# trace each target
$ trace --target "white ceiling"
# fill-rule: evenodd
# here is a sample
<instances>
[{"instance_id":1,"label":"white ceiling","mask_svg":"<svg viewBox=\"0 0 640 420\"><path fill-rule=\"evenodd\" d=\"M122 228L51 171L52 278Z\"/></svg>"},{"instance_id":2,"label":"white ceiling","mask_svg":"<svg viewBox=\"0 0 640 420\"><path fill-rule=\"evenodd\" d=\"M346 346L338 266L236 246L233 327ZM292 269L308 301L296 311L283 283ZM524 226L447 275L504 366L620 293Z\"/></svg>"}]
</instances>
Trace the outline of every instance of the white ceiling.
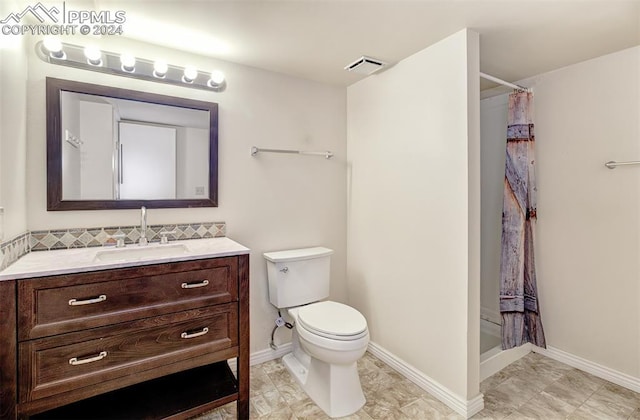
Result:
<instances>
[{"instance_id":1,"label":"white ceiling","mask_svg":"<svg viewBox=\"0 0 640 420\"><path fill-rule=\"evenodd\" d=\"M481 71L509 81L514 81L640 44L640 0L625 1L611 0L510 0L494 1L480 0L416 1L394 0L335 0L331 1L291 0L232 1L92 0L94 7L103 10L125 10L127 19L124 28L124 36L140 40L329 84L347 86L364 77L346 72L342 68L364 54L392 63L396 62L465 27L475 30L481 34Z\"/></svg>"}]
</instances>

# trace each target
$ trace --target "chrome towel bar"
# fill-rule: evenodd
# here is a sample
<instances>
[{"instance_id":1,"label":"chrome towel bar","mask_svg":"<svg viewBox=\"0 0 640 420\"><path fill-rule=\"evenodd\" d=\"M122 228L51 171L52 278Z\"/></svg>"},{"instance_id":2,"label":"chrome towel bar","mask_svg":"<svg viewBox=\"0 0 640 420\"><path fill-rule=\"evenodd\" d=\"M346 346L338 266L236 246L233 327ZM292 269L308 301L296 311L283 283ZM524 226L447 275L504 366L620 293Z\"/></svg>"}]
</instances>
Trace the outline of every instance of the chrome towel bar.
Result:
<instances>
[{"instance_id":1,"label":"chrome towel bar","mask_svg":"<svg viewBox=\"0 0 640 420\"><path fill-rule=\"evenodd\" d=\"M634 165L640 164L640 161L628 161L622 162L610 161L605 163L605 166L610 169L615 169L617 166Z\"/></svg>"},{"instance_id":2,"label":"chrome towel bar","mask_svg":"<svg viewBox=\"0 0 640 420\"><path fill-rule=\"evenodd\" d=\"M282 153L291 154L314 155L323 156L327 159L333 158L334 154L330 151L323 151L319 152L307 151L292 150L284 149L271 149L259 148L255 146L251 148L251 157L263 152L270 153Z\"/></svg>"}]
</instances>

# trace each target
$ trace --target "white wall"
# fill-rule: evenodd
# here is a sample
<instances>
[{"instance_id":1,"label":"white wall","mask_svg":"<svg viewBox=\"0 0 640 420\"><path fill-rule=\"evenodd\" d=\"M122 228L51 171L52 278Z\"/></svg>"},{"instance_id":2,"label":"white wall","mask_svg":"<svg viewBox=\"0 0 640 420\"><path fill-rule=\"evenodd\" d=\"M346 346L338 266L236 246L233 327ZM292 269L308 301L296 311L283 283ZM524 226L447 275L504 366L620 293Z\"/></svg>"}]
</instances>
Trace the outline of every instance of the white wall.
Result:
<instances>
[{"instance_id":1,"label":"white wall","mask_svg":"<svg viewBox=\"0 0 640 420\"><path fill-rule=\"evenodd\" d=\"M177 145L176 170L177 198L188 198L201 199L205 197L201 194L198 194L198 189L202 189L207 195L209 190L209 174L208 170L209 144L209 134L208 130L190 127L177 127Z\"/></svg>"},{"instance_id":2,"label":"white wall","mask_svg":"<svg viewBox=\"0 0 640 420\"><path fill-rule=\"evenodd\" d=\"M30 48L29 42L22 37L2 35L0 41L0 207L4 207L4 221L0 227L4 238L0 240L9 240L27 230L26 203L26 178L25 174L26 158L26 135L27 103L26 99L27 79L27 60L25 51ZM19 8L17 2L11 0L0 2L0 15L5 16L9 13Z\"/></svg>"},{"instance_id":3,"label":"white wall","mask_svg":"<svg viewBox=\"0 0 640 420\"><path fill-rule=\"evenodd\" d=\"M46 212L45 77L55 77L219 103L219 207L191 209L152 209L147 212L149 224L206 221L226 221L228 236L251 248L251 351L267 349L276 312L268 302L265 262L262 257L263 252L305 246L323 245L335 250L332 260L332 297L339 301L346 301L345 257L346 249L346 90L338 88L146 44L106 37L99 41L102 47L111 51L125 50L144 58L164 57L172 64L190 63L204 70L217 68L225 72L229 86L223 94L124 78L48 64L37 59L29 44L28 123L28 224L30 229L126 225L140 223L139 210ZM257 157L250 157L250 148L254 146L334 151L335 157L328 161L320 157L263 154ZM278 333L277 340L289 341L286 334ZM79 38L76 43L87 42Z\"/></svg>"},{"instance_id":4,"label":"white wall","mask_svg":"<svg viewBox=\"0 0 640 420\"><path fill-rule=\"evenodd\" d=\"M447 388L465 401L478 395L479 345L479 189L479 66L477 34L463 30L398 63L386 71L362 80L348 88L348 160L350 169L348 212L348 258L349 302L366 316L373 341Z\"/></svg>"},{"instance_id":5,"label":"white wall","mask_svg":"<svg viewBox=\"0 0 640 420\"><path fill-rule=\"evenodd\" d=\"M538 221L537 254L538 280L542 319L549 345L640 379L640 168L636 166L608 170L603 164L610 160L640 160L640 46L541 75L527 82L534 85L538 189Z\"/></svg>"},{"instance_id":6,"label":"white wall","mask_svg":"<svg viewBox=\"0 0 640 420\"><path fill-rule=\"evenodd\" d=\"M62 156L62 168L63 198L67 200L78 200L82 198L81 187L82 182L81 169L81 151L79 145L66 141L67 132L71 135L79 139L81 131L80 126L80 102L78 96L67 92L61 92L61 99L60 103L61 111Z\"/></svg>"},{"instance_id":7,"label":"white wall","mask_svg":"<svg viewBox=\"0 0 640 420\"><path fill-rule=\"evenodd\" d=\"M80 151L81 195L82 199L112 199L114 195L113 174L113 155L114 151L113 136L113 107L109 104L85 101L80 100L79 105L79 118L80 130L78 134L81 142Z\"/></svg>"}]
</instances>

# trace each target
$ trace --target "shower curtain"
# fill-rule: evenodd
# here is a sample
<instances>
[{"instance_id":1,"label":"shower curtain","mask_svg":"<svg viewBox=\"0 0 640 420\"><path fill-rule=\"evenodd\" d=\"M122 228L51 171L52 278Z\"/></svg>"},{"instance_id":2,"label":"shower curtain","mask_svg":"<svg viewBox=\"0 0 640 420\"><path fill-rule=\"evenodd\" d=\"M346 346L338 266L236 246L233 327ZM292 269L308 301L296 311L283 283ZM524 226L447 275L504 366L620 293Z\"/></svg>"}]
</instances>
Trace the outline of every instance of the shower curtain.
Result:
<instances>
[{"instance_id":1,"label":"shower curtain","mask_svg":"<svg viewBox=\"0 0 640 420\"><path fill-rule=\"evenodd\" d=\"M506 350L530 342L537 346L546 348L545 339L539 311L534 255L534 240L536 217L536 183L534 163L534 151L533 96L532 92L516 91L509 96L507 137L502 224L502 248L501 263L500 308L502 319L502 349Z\"/></svg>"}]
</instances>

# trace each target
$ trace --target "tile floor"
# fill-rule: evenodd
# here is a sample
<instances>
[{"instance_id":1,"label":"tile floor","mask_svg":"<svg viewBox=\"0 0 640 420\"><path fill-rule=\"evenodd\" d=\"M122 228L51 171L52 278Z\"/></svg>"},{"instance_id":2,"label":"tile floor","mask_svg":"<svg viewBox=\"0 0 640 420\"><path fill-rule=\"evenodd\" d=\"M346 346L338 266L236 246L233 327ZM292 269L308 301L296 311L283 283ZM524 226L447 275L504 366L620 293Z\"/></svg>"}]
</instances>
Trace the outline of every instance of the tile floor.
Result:
<instances>
[{"instance_id":1,"label":"tile floor","mask_svg":"<svg viewBox=\"0 0 640 420\"><path fill-rule=\"evenodd\" d=\"M640 419L640 394L636 393L535 353L531 353L481 383L481 391L484 395L485 408L472 419L577 419ZM358 364L361 380L367 403L361 410L345 419L353 420L388 419L396 420L447 419L463 419L459 415L367 352ZM251 391L250 414L252 419L312 420L329 418L306 395L278 360L251 367ZM235 402L200 416L198 420L236 419Z\"/></svg>"}]
</instances>

